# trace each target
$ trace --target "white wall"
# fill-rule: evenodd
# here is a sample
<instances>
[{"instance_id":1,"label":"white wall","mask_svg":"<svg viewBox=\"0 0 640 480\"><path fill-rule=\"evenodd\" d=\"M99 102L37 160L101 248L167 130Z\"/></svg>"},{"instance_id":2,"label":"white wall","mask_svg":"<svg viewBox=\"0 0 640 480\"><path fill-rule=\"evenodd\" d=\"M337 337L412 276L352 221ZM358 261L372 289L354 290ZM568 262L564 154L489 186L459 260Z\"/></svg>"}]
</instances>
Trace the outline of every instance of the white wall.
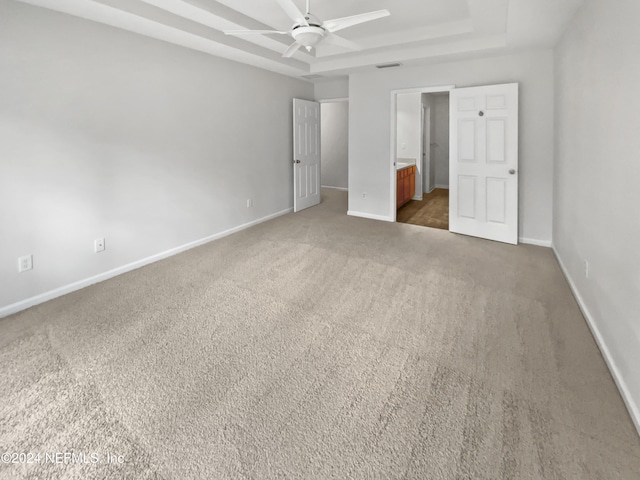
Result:
<instances>
[{"instance_id":1,"label":"white wall","mask_svg":"<svg viewBox=\"0 0 640 480\"><path fill-rule=\"evenodd\" d=\"M422 120L421 115L421 93L410 93L397 95L396 112L396 160L412 162L416 163L415 189L414 198L422 198L422 174L421 153Z\"/></svg>"},{"instance_id":2,"label":"white wall","mask_svg":"<svg viewBox=\"0 0 640 480\"><path fill-rule=\"evenodd\" d=\"M434 95L435 104L434 117L434 130L433 141L435 144L433 148L434 155L435 175L435 185L439 188L448 188L449 184L449 118L450 114L449 109L449 94L442 94Z\"/></svg>"},{"instance_id":3,"label":"white wall","mask_svg":"<svg viewBox=\"0 0 640 480\"><path fill-rule=\"evenodd\" d=\"M455 84L459 87L516 82L520 83L520 236L534 241L550 242L552 222L553 118L553 50L539 50L518 54L416 67L403 67L385 71L365 72L351 75L349 81L350 104L349 165L349 210L353 213L384 219L392 219L392 200L390 194L390 114L391 90Z\"/></svg>"},{"instance_id":4,"label":"white wall","mask_svg":"<svg viewBox=\"0 0 640 480\"><path fill-rule=\"evenodd\" d=\"M335 102L321 103L321 185L346 189L348 186L348 102L344 101L339 101Z\"/></svg>"},{"instance_id":5,"label":"white wall","mask_svg":"<svg viewBox=\"0 0 640 480\"><path fill-rule=\"evenodd\" d=\"M334 78L330 77L326 79L319 80L314 85L314 98L318 100L346 98L349 96L349 80L347 76Z\"/></svg>"},{"instance_id":6,"label":"white wall","mask_svg":"<svg viewBox=\"0 0 640 480\"><path fill-rule=\"evenodd\" d=\"M0 5L0 181L0 308L36 296L292 207L292 97L313 98L313 85L45 9L3 0ZM35 270L17 274L17 257L33 253ZM94 238L106 237L106 252L93 254ZM254 208L246 208L246 198L254 198Z\"/></svg>"},{"instance_id":7,"label":"white wall","mask_svg":"<svg viewBox=\"0 0 640 480\"><path fill-rule=\"evenodd\" d=\"M640 14L640 3L636 0L588 0L578 13L556 50L556 160L554 174L554 221L553 242L559 258L615 376L640 431L640 253L638 246L640 235L639 205L640 153L640 30L637 25ZM589 261L589 279L585 278L584 260Z\"/></svg>"},{"instance_id":8,"label":"white wall","mask_svg":"<svg viewBox=\"0 0 640 480\"><path fill-rule=\"evenodd\" d=\"M420 140L421 132L421 93L410 93L397 95L397 158L409 158L417 161L420 154L421 144Z\"/></svg>"}]
</instances>

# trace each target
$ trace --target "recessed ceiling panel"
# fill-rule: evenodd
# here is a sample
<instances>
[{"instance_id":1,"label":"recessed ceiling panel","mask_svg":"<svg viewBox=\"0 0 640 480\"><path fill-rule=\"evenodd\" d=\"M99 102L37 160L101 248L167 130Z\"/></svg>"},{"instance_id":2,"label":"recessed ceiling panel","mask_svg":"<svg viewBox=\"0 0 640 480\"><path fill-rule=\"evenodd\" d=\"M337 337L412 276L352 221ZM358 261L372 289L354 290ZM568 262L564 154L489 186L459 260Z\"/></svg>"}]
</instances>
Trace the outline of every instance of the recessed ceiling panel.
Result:
<instances>
[{"instance_id":1,"label":"recessed ceiling panel","mask_svg":"<svg viewBox=\"0 0 640 480\"><path fill-rule=\"evenodd\" d=\"M322 21L378 10L385 9L391 11L391 16L365 24L352 27L340 33L353 38L375 35L380 29L384 29L386 33L429 26L461 20L469 16L468 0L390 0L311 0L311 12ZM285 29L290 28L293 22L284 13L275 0L218 0L222 3L276 29ZM302 12L306 9L306 0L293 0Z\"/></svg>"},{"instance_id":2,"label":"recessed ceiling panel","mask_svg":"<svg viewBox=\"0 0 640 480\"><path fill-rule=\"evenodd\" d=\"M389 10L390 16L340 30L337 38L321 40L316 48L298 50L291 59L281 57L294 41L290 34L224 35L225 30L290 30L294 23L280 6L277 0L18 0L113 26L210 54L227 58L299 78L309 74L341 75L383 63L402 63L406 65L441 60L448 57L493 54L509 50L552 46L569 19L583 0L311 0L311 13L323 21L385 9ZM306 11L306 0L292 0L300 10Z\"/></svg>"}]
</instances>

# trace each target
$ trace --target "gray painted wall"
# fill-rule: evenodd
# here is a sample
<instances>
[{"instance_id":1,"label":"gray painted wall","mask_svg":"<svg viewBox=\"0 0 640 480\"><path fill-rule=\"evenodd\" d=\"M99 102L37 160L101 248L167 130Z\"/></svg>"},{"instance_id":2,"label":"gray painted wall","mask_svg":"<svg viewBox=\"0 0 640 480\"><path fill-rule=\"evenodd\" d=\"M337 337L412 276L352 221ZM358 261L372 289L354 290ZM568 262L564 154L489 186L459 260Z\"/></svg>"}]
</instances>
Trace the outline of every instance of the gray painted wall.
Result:
<instances>
[{"instance_id":1,"label":"gray painted wall","mask_svg":"<svg viewBox=\"0 0 640 480\"><path fill-rule=\"evenodd\" d=\"M0 5L0 254L0 308L290 208L292 204L292 97L313 99L313 84L210 56L92 22L24 4L2 1ZM18 274L17 257L33 253L35 270ZM93 253L94 238L106 237L106 252ZM246 198L253 198L253 208L246 208Z\"/></svg>"},{"instance_id":2,"label":"gray painted wall","mask_svg":"<svg viewBox=\"0 0 640 480\"><path fill-rule=\"evenodd\" d=\"M348 102L344 101L321 103L321 182L322 186L327 186L348 189Z\"/></svg>"},{"instance_id":3,"label":"gray painted wall","mask_svg":"<svg viewBox=\"0 0 640 480\"><path fill-rule=\"evenodd\" d=\"M545 49L498 57L468 60L424 66L353 74L349 80L350 105L349 162L349 212L384 219L392 218L393 199L390 194L391 90L435 86L455 85L459 87L520 82L520 184L519 188L520 236L530 240L550 243L552 226L553 116L554 89L553 84L553 50Z\"/></svg>"},{"instance_id":4,"label":"gray painted wall","mask_svg":"<svg viewBox=\"0 0 640 480\"><path fill-rule=\"evenodd\" d=\"M335 99L339 98L343 99L349 97L349 81L348 77L343 77L331 78L319 80L314 85L314 96L316 100Z\"/></svg>"},{"instance_id":5,"label":"gray painted wall","mask_svg":"<svg viewBox=\"0 0 640 480\"><path fill-rule=\"evenodd\" d=\"M615 375L640 431L640 253L637 246L640 236L640 221L638 216L640 167L640 96L637 89L640 84L640 30L636 27L640 12L640 3L636 0L620 0L612 3L604 0L587 1L569 27L556 51L556 160L554 172L554 222L553 241L559 257ZM585 276L585 261L589 262L589 277Z\"/></svg>"}]
</instances>

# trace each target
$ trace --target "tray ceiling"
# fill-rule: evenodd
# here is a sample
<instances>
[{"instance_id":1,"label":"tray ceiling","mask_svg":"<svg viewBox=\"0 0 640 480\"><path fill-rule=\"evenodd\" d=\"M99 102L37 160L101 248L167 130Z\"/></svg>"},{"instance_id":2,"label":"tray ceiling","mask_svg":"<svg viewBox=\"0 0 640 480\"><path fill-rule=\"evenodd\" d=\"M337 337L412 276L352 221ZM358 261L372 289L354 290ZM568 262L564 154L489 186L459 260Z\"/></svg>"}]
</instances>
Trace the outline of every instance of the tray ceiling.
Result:
<instances>
[{"instance_id":1,"label":"tray ceiling","mask_svg":"<svg viewBox=\"0 0 640 480\"><path fill-rule=\"evenodd\" d=\"M383 9L390 10L391 16L340 31L341 36L360 45L363 49L354 53L332 45L320 45L310 52L302 50L289 59L280 56L293 41L288 35L263 35L239 38L225 35L222 30L237 29L266 29L289 30L293 23L274 0L17 0L102 23L214 55L253 65L290 76L334 76L371 68L378 64L398 62L405 64L427 63L448 58L483 55L554 45L569 19L584 0L311 0L311 13L323 20ZM305 7L305 0L294 0L302 11Z\"/></svg>"}]
</instances>

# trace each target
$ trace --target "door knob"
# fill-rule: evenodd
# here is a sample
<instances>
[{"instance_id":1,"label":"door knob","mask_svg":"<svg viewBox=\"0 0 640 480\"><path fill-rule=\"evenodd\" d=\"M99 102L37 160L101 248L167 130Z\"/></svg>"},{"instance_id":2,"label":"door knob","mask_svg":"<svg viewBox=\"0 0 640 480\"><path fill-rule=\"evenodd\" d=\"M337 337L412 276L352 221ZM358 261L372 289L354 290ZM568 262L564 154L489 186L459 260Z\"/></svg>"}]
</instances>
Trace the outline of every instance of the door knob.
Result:
<instances>
[{"instance_id":1,"label":"door knob","mask_svg":"<svg viewBox=\"0 0 640 480\"><path fill-rule=\"evenodd\" d=\"M484 112L483 111L479 111L479 116L482 117L484 116Z\"/></svg>"},{"instance_id":2,"label":"door knob","mask_svg":"<svg viewBox=\"0 0 640 480\"><path fill-rule=\"evenodd\" d=\"M297 159L293 161L295 162L294 163L298 164L302 162L301 161Z\"/></svg>"},{"instance_id":3,"label":"door knob","mask_svg":"<svg viewBox=\"0 0 640 480\"><path fill-rule=\"evenodd\" d=\"M514 175L516 172L516 170L514 169L510 169L509 172L509 174Z\"/></svg>"}]
</instances>

